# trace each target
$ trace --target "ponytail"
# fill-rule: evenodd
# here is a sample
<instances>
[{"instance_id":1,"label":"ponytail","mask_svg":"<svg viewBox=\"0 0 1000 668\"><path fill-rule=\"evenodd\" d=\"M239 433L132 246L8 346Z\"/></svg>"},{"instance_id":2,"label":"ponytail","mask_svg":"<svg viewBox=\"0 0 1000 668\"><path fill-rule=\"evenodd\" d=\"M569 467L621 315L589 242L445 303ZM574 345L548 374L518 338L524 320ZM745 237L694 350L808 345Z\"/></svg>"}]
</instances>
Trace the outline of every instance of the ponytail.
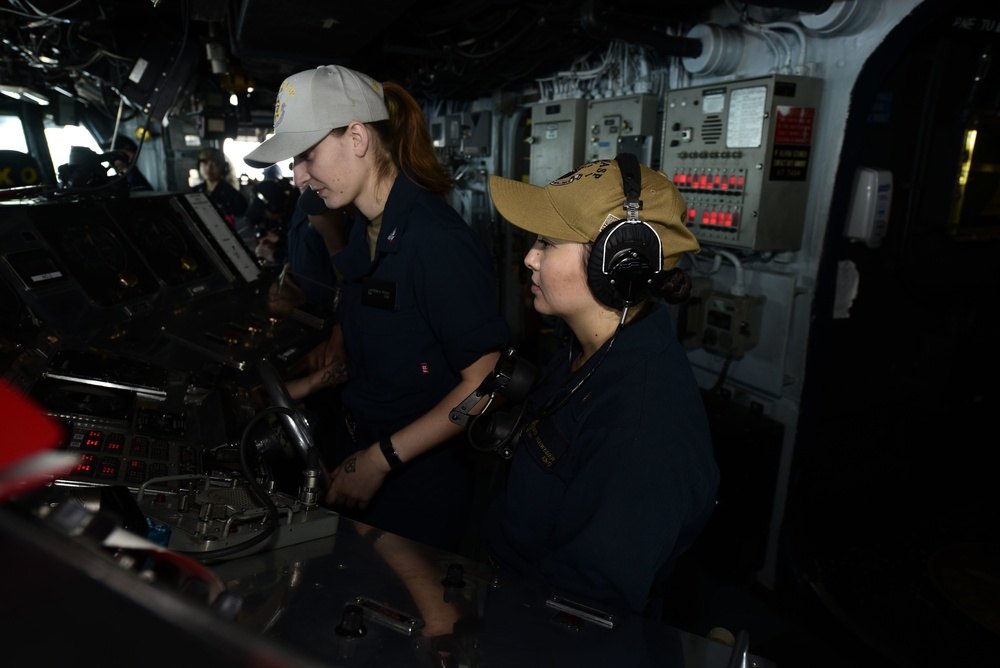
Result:
<instances>
[{"instance_id":1,"label":"ponytail","mask_svg":"<svg viewBox=\"0 0 1000 668\"><path fill-rule=\"evenodd\" d=\"M376 132L389 152L392 163L408 178L420 187L443 198L452 190L454 182L440 163L433 148L427 123L419 104L402 86L392 82L383 82L383 90L390 119L369 124ZM390 165L386 162L379 166L380 171L388 172Z\"/></svg>"}]
</instances>

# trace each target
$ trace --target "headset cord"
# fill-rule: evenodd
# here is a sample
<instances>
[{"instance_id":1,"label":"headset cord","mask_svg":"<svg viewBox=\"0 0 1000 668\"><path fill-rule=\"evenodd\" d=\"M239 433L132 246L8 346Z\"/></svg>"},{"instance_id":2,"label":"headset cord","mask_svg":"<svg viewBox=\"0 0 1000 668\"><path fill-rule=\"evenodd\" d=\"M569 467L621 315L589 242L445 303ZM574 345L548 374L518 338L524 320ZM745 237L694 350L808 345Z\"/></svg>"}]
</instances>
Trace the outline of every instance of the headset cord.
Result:
<instances>
[{"instance_id":1,"label":"headset cord","mask_svg":"<svg viewBox=\"0 0 1000 668\"><path fill-rule=\"evenodd\" d=\"M612 348L617 336L623 327L630 307L626 304L623 309L622 316L612 336L608 342L601 356L581 380L574 386L572 390L561 399L553 406L542 409L535 419L542 419L550 416L563 408L577 391L586 383L603 362ZM571 346L571 356L572 354L572 344Z\"/></svg>"}]
</instances>

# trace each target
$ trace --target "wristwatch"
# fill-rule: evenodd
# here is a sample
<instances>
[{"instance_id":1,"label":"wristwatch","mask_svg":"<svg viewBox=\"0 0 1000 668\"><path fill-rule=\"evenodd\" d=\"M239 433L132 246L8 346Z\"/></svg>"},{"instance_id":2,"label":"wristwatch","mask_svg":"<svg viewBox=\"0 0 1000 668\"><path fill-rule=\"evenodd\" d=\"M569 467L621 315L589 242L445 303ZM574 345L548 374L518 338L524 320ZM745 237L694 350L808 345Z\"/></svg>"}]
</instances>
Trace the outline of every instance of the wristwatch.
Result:
<instances>
[{"instance_id":1,"label":"wristwatch","mask_svg":"<svg viewBox=\"0 0 1000 668\"><path fill-rule=\"evenodd\" d=\"M389 436L385 436L380 439L380 447L381 451L389 465L392 472L402 467L404 463L401 461Z\"/></svg>"}]
</instances>

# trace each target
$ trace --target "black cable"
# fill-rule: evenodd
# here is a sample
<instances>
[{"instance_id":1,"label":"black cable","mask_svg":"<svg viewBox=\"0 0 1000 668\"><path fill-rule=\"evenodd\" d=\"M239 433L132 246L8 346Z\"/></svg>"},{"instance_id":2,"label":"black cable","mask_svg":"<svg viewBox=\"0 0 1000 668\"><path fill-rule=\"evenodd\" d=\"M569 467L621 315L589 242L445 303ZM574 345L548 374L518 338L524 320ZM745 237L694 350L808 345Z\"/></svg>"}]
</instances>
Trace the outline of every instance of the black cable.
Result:
<instances>
[{"instance_id":1,"label":"black cable","mask_svg":"<svg viewBox=\"0 0 1000 668\"><path fill-rule=\"evenodd\" d=\"M565 406L576 392L584 385L601 365L610 351L617 337L624 325L629 309L627 305L623 311L621 319L614 333L608 342L601 356L582 379L576 384L570 392L557 403L550 407L543 407L542 411L534 417L538 420L552 415Z\"/></svg>"},{"instance_id":2,"label":"black cable","mask_svg":"<svg viewBox=\"0 0 1000 668\"><path fill-rule=\"evenodd\" d=\"M258 482L246 456L247 444L252 441L250 434L252 429L263 419L278 412L293 418L295 413L292 409L275 405L261 410L248 422L241 435L238 445L241 466L248 485L264 504L267 510L266 519L268 523L264 530L252 538L244 542L224 548L206 552L190 552L178 551L179 554L201 560L219 559L244 551L261 543L272 535L278 526L279 511L276 505L269 495Z\"/></svg>"}]
</instances>

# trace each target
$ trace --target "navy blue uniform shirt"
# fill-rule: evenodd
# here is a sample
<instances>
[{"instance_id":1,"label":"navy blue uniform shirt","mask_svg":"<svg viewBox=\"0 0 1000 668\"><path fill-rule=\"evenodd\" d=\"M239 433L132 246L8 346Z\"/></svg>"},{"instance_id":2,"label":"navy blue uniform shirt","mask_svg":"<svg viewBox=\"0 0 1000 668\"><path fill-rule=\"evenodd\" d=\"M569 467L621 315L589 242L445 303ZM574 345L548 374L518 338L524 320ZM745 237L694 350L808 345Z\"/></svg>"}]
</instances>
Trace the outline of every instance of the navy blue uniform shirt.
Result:
<instances>
[{"instance_id":1,"label":"navy blue uniform shirt","mask_svg":"<svg viewBox=\"0 0 1000 668\"><path fill-rule=\"evenodd\" d=\"M505 491L492 502L483 527L487 550L505 567L569 593L642 614L653 584L668 572L677 556L690 547L714 508L719 479L704 404L685 353L675 336L666 306L650 303L651 312L621 329L605 359L600 360L607 344L574 373L569 370L569 350L564 348L542 369L541 380L528 401L536 415L557 404L594 365L600 364L567 404L550 416L528 425L512 460Z\"/></svg>"},{"instance_id":2,"label":"navy blue uniform shirt","mask_svg":"<svg viewBox=\"0 0 1000 668\"><path fill-rule=\"evenodd\" d=\"M359 423L383 431L399 429L427 412L460 382L460 371L488 352L505 348L509 341L509 327L499 314L496 275L488 247L447 202L418 187L402 173L396 178L384 210L374 261L370 257L366 236L367 219L359 215L350 233L347 246L332 259L344 279L339 318L343 329L349 377L341 399Z\"/></svg>"},{"instance_id":3,"label":"navy blue uniform shirt","mask_svg":"<svg viewBox=\"0 0 1000 668\"><path fill-rule=\"evenodd\" d=\"M236 218L244 216L250 204L244 195L227 181L221 181L211 193L207 194L208 198L228 224L234 227ZM202 182L190 190L191 193L206 193L206 183Z\"/></svg>"},{"instance_id":4,"label":"navy blue uniform shirt","mask_svg":"<svg viewBox=\"0 0 1000 668\"><path fill-rule=\"evenodd\" d=\"M350 454L416 420L440 402L461 381L461 371L487 353L507 347L510 337L508 325L499 315L496 275L487 245L444 200L425 191L400 174L388 197L372 262L366 236L367 220L359 214L345 248L332 259L344 278L339 313L344 338L349 378L341 392L341 401L350 414L353 439L341 434L335 444L334 466ZM390 473L364 512L338 509L346 515L382 529L449 551L457 551L469 523L474 477L470 448L463 432L404 464L403 468Z\"/></svg>"},{"instance_id":5,"label":"navy blue uniform shirt","mask_svg":"<svg viewBox=\"0 0 1000 668\"><path fill-rule=\"evenodd\" d=\"M287 253L287 261L292 277L310 302L332 307L337 280L326 243L321 233L310 224L307 212L296 205L290 222L286 237Z\"/></svg>"}]
</instances>

